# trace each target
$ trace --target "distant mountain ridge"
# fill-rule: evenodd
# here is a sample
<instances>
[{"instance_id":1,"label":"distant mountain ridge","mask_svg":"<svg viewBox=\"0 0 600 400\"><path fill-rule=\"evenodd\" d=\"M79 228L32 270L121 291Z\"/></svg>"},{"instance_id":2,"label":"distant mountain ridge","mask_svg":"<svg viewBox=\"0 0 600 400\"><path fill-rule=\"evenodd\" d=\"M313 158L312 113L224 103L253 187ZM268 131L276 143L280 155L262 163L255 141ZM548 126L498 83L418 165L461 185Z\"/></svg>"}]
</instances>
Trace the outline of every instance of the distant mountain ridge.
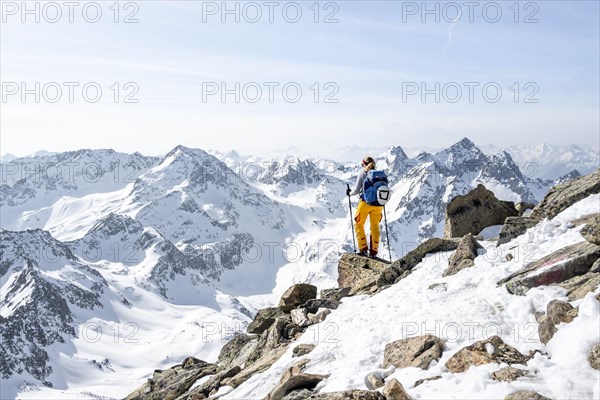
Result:
<instances>
[{"instance_id":1,"label":"distant mountain ridge","mask_svg":"<svg viewBox=\"0 0 600 400\"><path fill-rule=\"evenodd\" d=\"M214 321L245 326L254 310L268 304L293 282L312 282L327 288L336 278L330 262L342 252L353 250L345 186L354 182L361 160L349 162L284 155L273 158L248 157L235 152L224 154L178 146L160 158L105 150L81 150L22 158L0 163L2 178L0 186L2 253L0 261L1 313L3 343L0 374L11 381L61 385L61 367L96 368L104 360L92 358L93 351L81 337L80 328L91 322L109 325L118 321L133 321L139 326L153 326L141 317L159 308L168 324L164 332L172 341L192 340L207 329L193 317L180 327L181 310L194 306L194 313ZM388 172L394 194L386 208L392 252L396 258L427 238L442 235L445 205L455 196L466 193L481 183L503 200L537 202L557 180L528 177L508 151L484 152L467 137L445 149L410 157L402 147L394 146L375 155L378 166ZM43 317L27 336L16 334L43 309ZM125 371L117 365L130 365L113 354L113 379ZM149 348L160 352L161 340L147 330ZM585 169L590 161L585 157L580 165L573 161L567 165ZM568 179L576 174L570 171L559 179ZM169 357L162 355L157 362L168 363ZM387 243L382 243L382 253L387 253Z\"/></svg>"}]
</instances>

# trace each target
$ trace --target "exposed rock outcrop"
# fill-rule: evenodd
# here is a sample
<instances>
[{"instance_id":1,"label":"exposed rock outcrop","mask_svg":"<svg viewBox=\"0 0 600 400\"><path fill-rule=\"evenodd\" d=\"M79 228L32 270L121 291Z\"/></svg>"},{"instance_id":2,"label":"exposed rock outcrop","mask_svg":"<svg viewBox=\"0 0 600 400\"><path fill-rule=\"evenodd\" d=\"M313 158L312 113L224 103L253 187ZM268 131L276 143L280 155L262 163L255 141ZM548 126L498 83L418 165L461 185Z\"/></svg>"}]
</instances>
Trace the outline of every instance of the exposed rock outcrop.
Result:
<instances>
[{"instance_id":1,"label":"exposed rock outcrop","mask_svg":"<svg viewBox=\"0 0 600 400\"><path fill-rule=\"evenodd\" d=\"M440 359L444 348L444 341L436 336L429 335L422 336L398 340L387 344L384 351L384 368L393 365L398 368L415 367L423 369L427 369L432 361L436 361Z\"/></svg>"},{"instance_id":2,"label":"exposed rock outcrop","mask_svg":"<svg viewBox=\"0 0 600 400\"><path fill-rule=\"evenodd\" d=\"M300 361L288 369L282 376L278 385L266 396L265 400L281 400L289 393L295 390L307 389L309 390L314 388L320 382L328 377L328 375L308 374L303 372L305 366L311 360L305 359Z\"/></svg>"},{"instance_id":3,"label":"exposed rock outcrop","mask_svg":"<svg viewBox=\"0 0 600 400\"><path fill-rule=\"evenodd\" d=\"M596 214L592 221L588 223L582 228L580 232L583 237L589 242L600 246L600 214Z\"/></svg>"},{"instance_id":4,"label":"exposed rock outcrop","mask_svg":"<svg viewBox=\"0 0 600 400\"><path fill-rule=\"evenodd\" d=\"M531 217L539 219L547 218L551 219L572 205L592 194L600 193L600 168L592 173L575 179L553 187L539 204L538 203L531 213Z\"/></svg>"},{"instance_id":5,"label":"exposed rock outcrop","mask_svg":"<svg viewBox=\"0 0 600 400\"><path fill-rule=\"evenodd\" d=\"M490 363L526 364L530 357L522 354L516 349L508 345L498 336L493 336L485 340L478 341L460 350L456 353L447 361L445 365L450 371L455 373L464 372L472 366L476 366Z\"/></svg>"},{"instance_id":6,"label":"exposed rock outcrop","mask_svg":"<svg viewBox=\"0 0 600 400\"><path fill-rule=\"evenodd\" d=\"M262 334L266 330L274 323L276 318L284 316L284 314L280 308L276 307L271 307L259 310L256 315L252 322L248 325L247 330L248 333L257 334Z\"/></svg>"},{"instance_id":7,"label":"exposed rock outcrop","mask_svg":"<svg viewBox=\"0 0 600 400\"><path fill-rule=\"evenodd\" d=\"M366 292L376 289L376 281L380 273L388 267L388 264L377 260L350 253L344 253L340 258L338 266L338 283L340 287L350 287L349 295Z\"/></svg>"},{"instance_id":8,"label":"exposed rock outcrop","mask_svg":"<svg viewBox=\"0 0 600 400\"><path fill-rule=\"evenodd\" d=\"M600 343L598 343L591 348L587 359L591 367L597 370L600 370Z\"/></svg>"},{"instance_id":9,"label":"exposed rock outcrop","mask_svg":"<svg viewBox=\"0 0 600 400\"><path fill-rule=\"evenodd\" d=\"M284 312L288 312L306 302L311 299L315 299L317 295L317 290L316 286L308 284L295 284L286 290L286 291L282 296L279 303L278 307Z\"/></svg>"},{"instance_id":10,"label":"exposed rock outcrop","mask_svg":"<svg viewBox=\"0 0 600 400\"><path fill-rule=\"evenodd\" d=\"M474 260L477 256L477 249L482 247L471 234L467 234L461 239L455 252L450 258L448 267L442 276L448 276L453 275L466 268L472 267L474 264Z\"/></svg>"},{"instance_id":11,"label":"exposed rock outcrop","mask_svg":"<svg viewBox=\"0 0 600 400\"><path fill-rule=\"evenodd\" d=\"M380 287L393 284L403 277L407 275L416 265L420 263L427 254L455 250L457 249L459 241L458 239L451 239L431 238L420 244L413 250L407 253L405 256L386 267L384 271L382 271L377 280L377 286Z\"/></svg>"},{"instance_id":12,"label":"exposed rock outcrop","mask_svg":"<svg viewBox=\"0 0 600 400\"><path fill-rule=\"evenodd\" d=\"M519 216L523 216L523 215L526 211L534 208L535 206L535 204L526 202L518 202L515 206L516 211L517 209L518 215Z\"/></svg>"},{"instance_id":13,"label":"exposed rock outcrop","mask_svg":"<svg viewBox=\"0 0 600 400\"><path fill-rule=\"evenodd\" d=\"M506 396L504 400L552 400L535 392L523 390L522 390L515 392Z\"/></svg>"},{"instance_id":14,"label":"exposed rock outcrop","mask_svg":"<svg viewBox=\"0 0 600 400\"><path fill-rule=\"evenodd\" d=\"M387 400L379 391L358 390L350 390L337 392L321 393L314 393L308 390L293 391L286 396L281 400Z\"/></svg>"},{"instance_id":15,"label":"exposed rock outcrop","mask_svg":"<svg viewBox=\"0 0 600 400\"><path fill-rule=\"evenodd\" d=\"M405 390L401 383L397 379L393 378L385 384L383 391L383 395L385 396L386 400L411 400L411 398Z\"/></svg>"},{"instance_id":16,"label":"exposed rock outcrop","mask_svg":"<svg viewBox=\"0 0 600 400\"><path fill-rule=\"evenodd\" d=\"M586 242L582 242L573 245L567 246L537 261L530 263L520 270L512 274L498 282L499 285L505 284L508 291L513 294L522 295L527 292L530 288L542 285L548 285L563 282L573 277L586 274L591 268L594 263L600 256L600 247L591 243Z\"/></svg>"},{"instance_id":17,"label":"exposed rock outcrop","mask_svg":"<svg viewBox=\"0 0 600 400\"><path fill-rule=\"evenodd\" d=\"M493 193L487 189L480 183L475 189L463 196L456 196L447 205L445 216L445 231L444 235L446 238L457 237L461 237L469 233L476 235L483 229L489 226L503 224L506 218L510 216L517 216L518 212L513 202L502 201L497 199Z\"/></svg>"},{"instance_id":18,"label":"exposed rock outcrop","mask_svg":"<svg viewBox=\"0 0 600 400\"><path fill-rule=\"evenodd\" d=\"M193 357L188 357L180 364L163 371L159 370L155 371L152 377L147 380L149 381L125 398L128 400L167 400L165 399L173 400L187 392L194 383L199 379L205 376L214 375L217 371L217 365L208 363Z\"/></svg>"},{"instance_id":19,"label":"exposed rock outcrop","mask_svg":"<svg viewBox=\"0 0 600 400\"><path fill-rule=\"evenodd\" d=\"M507 243L519 236L525 233L528 229L533 227L538 224L541 220L534 218L521 216L519 217L507 217L501 230L499 236L497 243L498 246L502 244Z\"/></svg>"},{"instance_id":20,"label":"exposed rock outcrop","mask_svg":"<svg viewBox=\"0 0 600 400\"><path fill-rule=\"evenodd\" d=\"M343 298L348 296L350 294L351 288L349 287L341 287L337 288L325 289L321 291L320 296L323 300L324 299L339 301Z\"/></svg>"},{"instance_id":21,"label":"exposed rock outcrop","mask_svg":"<svg viewBox=\"0 0 600 400\"><path fill-rule=\"evenodd\" d=\"M495 381L511 382L515 380L528 374L527 370L520 369L509 366L505 367L500 369L501 370L496 371L491 374L492 379L497 380Z\"/></svg>"}]
</instances>

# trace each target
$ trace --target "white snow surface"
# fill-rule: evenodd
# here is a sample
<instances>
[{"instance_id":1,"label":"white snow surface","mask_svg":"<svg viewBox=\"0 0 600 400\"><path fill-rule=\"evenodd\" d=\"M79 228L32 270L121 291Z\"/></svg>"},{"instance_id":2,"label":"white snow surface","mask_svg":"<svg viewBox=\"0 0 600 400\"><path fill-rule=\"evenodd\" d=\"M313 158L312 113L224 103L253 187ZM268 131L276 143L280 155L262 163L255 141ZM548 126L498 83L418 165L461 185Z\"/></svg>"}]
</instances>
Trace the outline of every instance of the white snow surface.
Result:
<instances>
[{"instance_id":1,"label":"white snow surface","mask_svg":"<svg viewBox=\"0 0 600 400\"><path fill-rule=\"evenodd\" d=\"M315 349L307 356L310 360L305 373L330 374L319 386L320 391L327 392L349 389L365 389L365 379L369 373L382 370L384 346L389 342L413 336L433 334L446 340L445 352L439 362L433 362L429 369L408 368L396 370L390 376L398 379L414 399L498 399L518 390L534 390L547 397L561 399L590 399L599 397L600 376L588 363L586 357L592 345L600 341L600 303L590 294L575 304L580 306L580 314L571 324L559 326L558 332L546 346L539 342L534 312L544 310L551 299L565 299L565 290L557 287L542 287L531 289L526 296L510 295L503 286L497 286L496 282L533 260L541 258L565 246L583 241L577 229L569 229L568 219L597 212L598 196L593 195L572 206L551 221L545 220L522 236L497 248L493 242L482 242L487 251L475 259L475 266L450 277L442 277L451 252L429 254L406 279L373 296L357 296L349 298L323 322L310 328L298 342L316 344ZM493 335L497 335L526 355L530 350L541 349L549 355L536 355L525 367L532 373L528 377L509 383L493 381L489 375L503 366L495 364L472 367L464 373L451 374L443 364L461 348ZM222 399L263 398L276 385L283 372L299 360L291 357L294 344L270 369L256 375ZM437 375L443 378L414 387L415 380ZM431 283L447 283L447 291L428 290ZM505 261L505 255L511 251L516 257L512 261Z\"/></svg>"},{"instance_id":2,"label":"white snow surface","mask_svg":"<svg viewBox=\"0 0 600 400\"><path fill-rule=\"evenodd\" d=\"M136 178L136 183L122 179L115 184L109 174L95 186L83 185L77 190L49 194L5 210L2 226L9 229L41 228L49 231L53 237L63 241L80 239L102 218L113 213L132 217L147 229L172 241L181 251L208 238L208 244L219 243L231 232L252 232L263 253L262 258L223 272L219 281L208 281L198 274L179 275L165 283L168 298L160 297L147 279L161 251L153 247L132 264L105 259L89 264L107 280L110 290L103 300L110 299L102 310L73 310L80 330L76 340L46 348L55 372L50 376L54 388L41 387L34 378L23 373L2 381L0 398L53 399L122 398L145 382L154 369L166 369L191 355L213 363L230 334L244 329L250 319L238 310L243 306L252 311L273 305L291 284L303 282L315 284L320 290L337 286L337 262L341 253L352 250L352 235L342 180L352 177L354 169L334 172L327 189L322 182L307 186L279 187L255 182L234 183L238 199L188 186L192 157L181 149ZM590 296L580 302L580 316L572 323L561 327L547 347L538 342L534 312L543 310L552 298L564 299L564 289L547 287L532 289L525 297L513 296L495 282L529 263L565 246L585 240L568 221L599 211L600 194L583 200L550 221L545 220L515 240L496 249L494 242L483 242L486 248L475 261L475 266L450 277L441 277L451 252L429 255L406 279L376 295L350 297L322 323L309 328L298 343L316 343L307 372L332 374L319 387L323 392L365 387L364 377L382 367L384 344L407 336L433 333L448 340L442 360L425 371L410 368L393 372L414 398L500 398L517 389L531 388L551 398L600 398L598 374L585 360L590 345L599 341L598 303ZM429 163L415 167L413 176L394 184L394 197L387 207L393 258L398 258L418 244L417 233L430 228L443 229L426 204L421 209L418 201L440 197L449 200L460 189L474 185L473 177L455 182L439 181ZM502 366L490 365L473 368L462 374L450 374L443 365L458 349L495 333L523 352L542 348L549 356L537 356L527 364L533 375L509 384L492 381L488 375ZM277 383L282 372L298 359L291 359L293 344L285 355L269 369L227 394L223 399L262 399ZM516 201L520 197L500 184L491 187L498 197ZM20 292L11 305L2 304L0 312L4 317L28 297L26 292ZM414 380L442 374L442 379L413 388ZM113 254L115 241L100 242L104 254ZM204 214L179 209L185 201L191 207L197 204ZM426 289L433 283L447 283L447 291ZM486 240L497 236L497 227L491 227L483 233ZM274 261L268 262L269 243L276 243ZM411 208L400 201L406 196L419 206ZM118 301L123 294L131 303L131 308ZM382 240L381 255L387 257L387 244ZM216 225L229 220L232 224L224 229ZM281 228L275 231L270 224L279 220ZM508 251L515 257L509 262L504 261ZM97 366L108 358L109 366ZM3 294L9 283L2 281Z\"/></svg>"}]
</instances>

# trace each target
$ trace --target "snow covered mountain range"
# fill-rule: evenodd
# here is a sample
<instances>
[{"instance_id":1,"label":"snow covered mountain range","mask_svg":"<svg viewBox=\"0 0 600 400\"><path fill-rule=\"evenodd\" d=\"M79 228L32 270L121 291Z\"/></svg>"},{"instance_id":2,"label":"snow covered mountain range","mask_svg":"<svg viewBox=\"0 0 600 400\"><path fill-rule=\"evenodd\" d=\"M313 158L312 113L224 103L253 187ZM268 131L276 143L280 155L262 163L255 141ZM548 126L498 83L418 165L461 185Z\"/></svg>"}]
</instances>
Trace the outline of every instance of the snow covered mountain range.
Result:
<instances>
[{"instance_id":1,"label":"snow covered mountain range","mask_svg":"<svg viewBox=\"0 0 600 400\"><path fill-rule=\"evenodd\" d=\"M337 257L353 248L345 186L353 183L359 164L320 159L302 159L285 155L269 159L242 156L234 152L223 154L178 146L161 158L103 150L81 150L64 153L43 153L27 158L7 158L0 163L0 297L2 398L67 398L122 397L141 384L151 366L163 369L191 353L215 358L226 339L246 326L256 310L270 305L293 283L310 282L321 288L335 287ZM538 152L517 148L512 151L484 152L466 138L448 148L434 153L422 152L411 158L399 147L391 147L376 157L378 167L387 170L394 194L386 209L392 258L398 258L428 237L442 236L446 203L482 183L502 200L536 203L555 182L598 168L598 154L571 147L571 156L557 156L560 166L547 161L555 154L567 154L562 150L543 148ZM519 167L533 160L540 163L539 176L529 174ZM387 243L381 252L387 255Z\"/></svg>"}]
</instances>

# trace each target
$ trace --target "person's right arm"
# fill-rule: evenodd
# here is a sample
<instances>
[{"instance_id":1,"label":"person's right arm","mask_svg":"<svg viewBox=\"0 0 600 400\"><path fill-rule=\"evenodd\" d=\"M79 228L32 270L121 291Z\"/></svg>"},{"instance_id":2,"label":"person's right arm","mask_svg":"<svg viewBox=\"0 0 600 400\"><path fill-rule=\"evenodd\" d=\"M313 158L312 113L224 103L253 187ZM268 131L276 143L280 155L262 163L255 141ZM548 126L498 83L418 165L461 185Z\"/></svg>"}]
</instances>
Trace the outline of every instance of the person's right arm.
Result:
<instances>
[{"instance_id":1,"label":"person's right arm","mask_svg":"<svg viewBox=\"0 0 600 400\"><path fill-rule=\"evenodd\" d=\"M363 186L363 182L366 177L366 173L364 171L360 171L362 172L358 175L354 189L350 192L350 196L357 195L361 191Z\"/></svg>"}]
</instances>

